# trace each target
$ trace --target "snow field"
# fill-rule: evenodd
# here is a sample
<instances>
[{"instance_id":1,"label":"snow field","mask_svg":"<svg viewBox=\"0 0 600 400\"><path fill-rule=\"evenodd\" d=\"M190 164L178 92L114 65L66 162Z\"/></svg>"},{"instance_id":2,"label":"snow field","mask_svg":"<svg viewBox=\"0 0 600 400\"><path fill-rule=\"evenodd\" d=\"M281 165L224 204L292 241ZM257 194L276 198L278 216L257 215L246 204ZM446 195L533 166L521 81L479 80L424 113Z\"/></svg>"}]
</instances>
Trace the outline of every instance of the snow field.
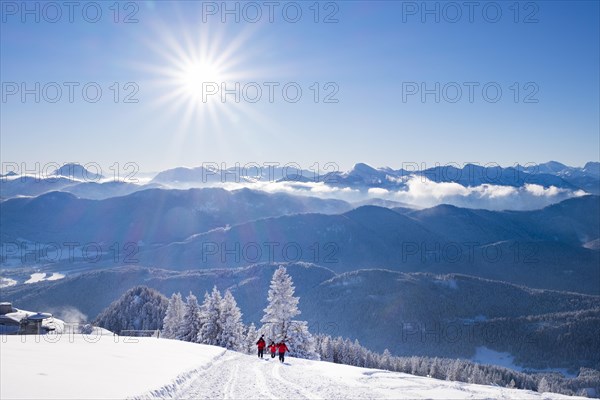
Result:
<instances>
[{"instance_id":1,"label":"snow field","mask_svg":"<svg viewBox=\"0 0 600 400\"><path fill-rule=\"evenodd\" d=\"M287 357L283 364L269 356L263 359L217 347L161 338L132 338L104 335L64 335L56 336L1 336L0 344L0 399L108 399L125 398L148 399L386 399L576 399L567 396L440 380L393 372Z\"/></svg>"},{"instance_id":2,"label":"snow field","mask_svg":"<svg viewBox=\"0 0 600 400\"><path fill-rule=\"evenodd\" d=\"M55 336L1 336L0 344L0 399L120 399L137 395L180 379L182 374L209 363L218 356L224 354L224 349L212 346L202 346L173 340L150 338L129 338L104 335L85 335L76 334Z\"/></svg>"}]
</instances>

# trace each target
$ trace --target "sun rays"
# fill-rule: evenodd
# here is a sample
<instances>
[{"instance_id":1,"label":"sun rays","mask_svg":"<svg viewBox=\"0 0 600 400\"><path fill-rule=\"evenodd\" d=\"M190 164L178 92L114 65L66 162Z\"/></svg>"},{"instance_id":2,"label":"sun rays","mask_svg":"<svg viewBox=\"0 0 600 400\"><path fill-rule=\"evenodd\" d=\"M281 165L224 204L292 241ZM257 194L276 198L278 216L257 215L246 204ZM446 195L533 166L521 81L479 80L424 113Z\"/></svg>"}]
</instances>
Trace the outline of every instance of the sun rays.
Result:
<instances>
[{"instance_id":1,"label":"sun rays","mask_svg":"<svg viewBox=\"0 0 600 400\"><path fill-rule=\"evenodd\" d=\"M273 131L269 121L258 110L252 102L236 101L233 95L225 99L220 95L206 95L209 89L235 88L236 84L261 80L270 76L268 69L257 69L255 60L260 54L251 38L257 27L251 26L240 30L233 35L224 32L225 26L201 24L192 26L183 23L169 26L162 24L155 26L156 37L151 38L142 38L144 44L155 56L156 64L137 64L135 68L144 71L149 78L146 86L151 93L152 109L159 112L176 124L174 139L182 139L189 134L202 135L217 131L224 125L237 123L244 118L265 126L265 131Z\"/></svg>"}]
</instances>

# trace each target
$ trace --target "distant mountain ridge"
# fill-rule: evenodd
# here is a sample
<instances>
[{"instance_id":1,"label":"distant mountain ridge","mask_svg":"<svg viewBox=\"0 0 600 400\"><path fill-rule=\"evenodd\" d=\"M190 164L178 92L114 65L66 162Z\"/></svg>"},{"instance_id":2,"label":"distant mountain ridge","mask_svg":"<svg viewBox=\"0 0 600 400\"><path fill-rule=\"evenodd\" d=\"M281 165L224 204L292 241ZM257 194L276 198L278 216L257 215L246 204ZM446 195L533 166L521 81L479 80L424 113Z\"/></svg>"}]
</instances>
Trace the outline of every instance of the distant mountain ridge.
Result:
<instances>
[{"instance_id":1,"label":"distant mountain ridge","mask_svg":"<svg viewBox=\"0 0 600 400\"><path fill-rule=\"evenodd\" d=\"M592 293L600 293L600 253L595 245L600 237L600 197L591 195L573 198L540 210L526 211L499 211L477 210L445 205L419 210L403 208L392 209L369 205L353 209L347 202L242 189L235 191L213 188L183 190L151 189L100 201L80 199L68 193L54 192L34 198L15 198L0 203L1 241L6 244L24 240L36 243L91 242L109 253L112 245L136 244L135 259L147 265L179 270L198 268L240 267L263 262L305 261L322 265L339 273L368 268L386 268L406 272L458 273L525 284L532 287ZM69 268L91 266L83 260L65 260L59 260ZM96 267L114 265L115 261L110 256L94 263Z\"/></svg>"},{"instance_id":2,"label":"distant mountain ridge","mask_svg":"<svg viewBox=\"0 0 600 400\"><path fill-rule=\"evenodd\" d=\"M193 168L179 167L162 171L156 174L150 182L143 184L126 181L107 182L100 173L88 170L82 165L73 163L62 166L48 176L20 176L13 171L1 176L0 197L4 199L19 196L35 196L51 191L59 190L72 193L80 197L92 199L101 199L128 194L149 188L168 188L183 189L232 184L243 185L277 183L320 183L332 187L365 190L376 188L391 190L406 190L409 180L414 178L425 179L438 183L456 183L466 187L476 187L482 185L494 185L518 188L528 184L540 185L545 188L553 187L573 191L581 190L593 194L600 194L600 162L590 161L583 167L571 167L555 161L532 165L503 167L493 164L485 166L475 164L455 165L438 165L422 169L420 165L408 163L403 168L395 170L388 167L376 168L364 163L358 163L348 171L331 170L330 166L321 171L304 169L295 164L277 166L253 164L233 166L223 169L218 165L209 164Z\"/></svg>"},{"instance_id":3,"label":"distant mountain ridge","mask_svg":"<svg viewBox=\"0 0 600 400\"><path fill-rule=\"evenodd\" d=\"M593 194L600 194L600 162L588 162L583 168L571 167L552 161L544 164L526 166L502 167L497 165L485 166L474 164L465 164L462 168L451 165L437 166L421 169L416 165L410 169L375 168L363 163L358 163L350 170L345 172L339 171L328 174L325 179L319 180L333 186L368 187L375 187L391 189L405 187L407 180L411 177L422 177L437 183L444 182L458 183L466 187L470 187L488 184L504 186L519 187L525 184L536 184L545 187L553 186L558 188L574 190L584 190Z\"/></svg>"},{"instance_id":4,"label":"distant mountain ridge","mask_svg":"<svg viewBox=\"0 0 600 400\"><path fill-rule=\"evenodd\" d=\"M107 243L143 242L148 244L181 241L192 235L212 229L272 216L310 212L338 213L349 210L352 206L341 200L330 200L277 193L273 194L245 189L230 191L218 188L182 190L148 189L123 196L99 200L82 199L66 192L50 192L34 198L13 198L0 203L0 221L2 228L1 241L14 241L20 239L42 242L65 241Z\"/></svg>"},{"instance_id":5,"label":"distant mountain ridge","mask_svg":"<svg viewBox=\"0 0 600 400\"><path fill-rule=\"evenodd\" d=\"M191 168L179 167L163 171L156 175L152 182L163 184L174 183L201 183L259 181L265 182L284 181L323 182L333 185L343 185L373 187L399 186L410 176L423 176L435 182L454 182L469 186L484 184L506 185L518 187L526 183L534 183L546 186L554 186L562 188L575 188L570 179L586 176L600 179L600 162L589 162L583 167L570 167L554 161L548 163L520 166L502 167L496 164L490 165L466 164L460 168L452 164L435 166L423 169L418 165L408 162L405 168L395 170L389 167L376 168L364 163L357 163L349 171L331 170L319 173L316 171L299 169L290 167L264 167L260 168L239 166L230 167L223 170L218 167L203 166Z\"/></svg>"},{"instance_id":6,"label":"distant mountain ridge","mask_svg":"<svg viewBox=\"0 0 600 400\"><path fill-rule=\"evenodd\" d=\"M365 206L337 215L309 214L272 217L193 235L184 241L150 249L140 253L141 261L165 268L181 269L244 266L259 262L274 262L297 261L313 262L341 272L370 268L388 268L400 271L423 271L437 273L448 271L524 284L534 287L595 293L600 292L600 252L585 246L600 237L600 197L591 195L572 199L535 211L499 211L474 210L444 205L422 210L394 210L373 206ZM256 252L248 256L244 251L250 243Z\"/></svg>"}]
</instances>

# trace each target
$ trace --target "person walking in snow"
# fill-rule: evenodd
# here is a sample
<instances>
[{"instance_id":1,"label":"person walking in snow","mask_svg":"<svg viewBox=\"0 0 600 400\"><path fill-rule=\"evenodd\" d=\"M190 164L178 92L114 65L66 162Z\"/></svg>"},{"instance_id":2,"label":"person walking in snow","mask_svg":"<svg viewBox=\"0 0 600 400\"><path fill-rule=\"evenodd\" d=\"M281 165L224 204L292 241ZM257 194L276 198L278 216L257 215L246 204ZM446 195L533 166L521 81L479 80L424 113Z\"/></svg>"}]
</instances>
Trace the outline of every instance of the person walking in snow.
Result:
<instances>
[{"instance_id":1,"label":"person walking in snow","mask_svg":"<svg viewBox=\"0 0 600 400\"><path fill-rule=\"evenodd\" d=\"M284 363L285 353L286 351L290 351L284 342L285 341L281 341L277 346L279 354L279 358L280 362Z\"/></svg>"},{"instance_id":2,"label":"person walking in snow","mask_svg":"<svg viewBox=\"0 0 600 400\"><path fill-rule=\"evenodd\" d=\"M264 350L266 343L264 339L264 335L261 335L260 339L257 342L258 353L258 357L262 359L263 358Z\"/></svg>"},{"instance_id":3,"label":"person walking in snow","mask_svg":"<svg viewBox=\"0 0 600 400\"><path fill-rule=\"evenodd\" d=\"M271 358L275 358L277 350L277 346L272 340L269 346L269 349L271 354Z\"/></svg>"}]
</instances>

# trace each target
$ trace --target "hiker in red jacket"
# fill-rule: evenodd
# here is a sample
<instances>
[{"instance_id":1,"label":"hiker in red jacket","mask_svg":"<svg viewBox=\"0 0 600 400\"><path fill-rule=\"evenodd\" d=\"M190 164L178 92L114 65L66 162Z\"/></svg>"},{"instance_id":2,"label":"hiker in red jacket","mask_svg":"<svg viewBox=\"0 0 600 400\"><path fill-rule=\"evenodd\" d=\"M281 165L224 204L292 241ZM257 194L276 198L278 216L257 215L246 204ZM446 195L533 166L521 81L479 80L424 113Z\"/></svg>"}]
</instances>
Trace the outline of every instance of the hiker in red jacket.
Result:
<instances>
[{"instance_id":1,"label":"hiker in red jacket","mask_svg":"<svg viewBox=\"0 0 600 400\"><path fill-rule=\"evenodd\" d=\"M284 363L285 352L289 350L285 343L282 340L277 346L279 354L279 358L280 362Z\"/></svg>"},{"instance_id":2,"label":"hiker in red jacket","mask_svg":"<svg viewBox=\"0 0 600 400\"><path fill-rule=\"evenodd\" d=\"M277 346L272 340L269 346L269 347L269 348L271 355L272 358L275 358L277 350Z\"/></svg>"},{"instance_id":3,"label":"hiker in red jacket","mask_svg":"<svg viewBox=\"0 0 600 400\"><path fill-rule=\"evenodd\" d=\"M258 357L262 359L263 357L264 349L266 345L266 343L264 339L264 335L261 335L260 339L256 342L258 349Z\"/></svg>"}]
</instances>

